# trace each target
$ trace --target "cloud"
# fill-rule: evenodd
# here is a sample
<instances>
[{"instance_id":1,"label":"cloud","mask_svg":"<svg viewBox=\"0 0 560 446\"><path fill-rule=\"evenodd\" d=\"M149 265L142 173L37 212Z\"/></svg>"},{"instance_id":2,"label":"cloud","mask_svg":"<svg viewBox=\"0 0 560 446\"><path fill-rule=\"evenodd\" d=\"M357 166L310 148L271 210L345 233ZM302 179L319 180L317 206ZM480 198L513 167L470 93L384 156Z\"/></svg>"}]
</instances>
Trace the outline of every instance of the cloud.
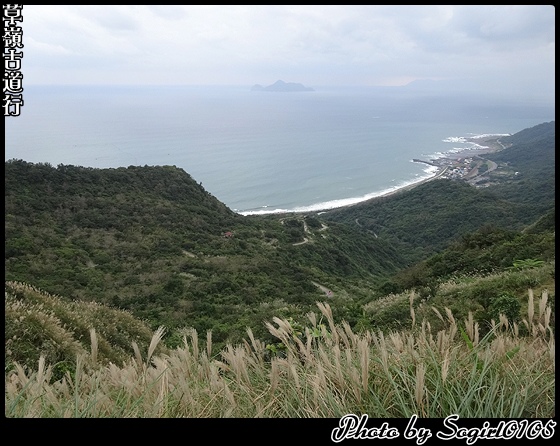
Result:
<instances>
[{"instance_id":1,"label":"cloud","mask_svg":"<svg viewBox=\"0 0 560 446\"><path fill-rule=\"evenodd\" d=\"M45 42L41 42L37 41L32 37L26 36L25 41L25 47L30 50L34 53L40 54L44 56L52 56L69 55L73 52L61 44L53 44Z\"/></svg>"},{"instance_id":2,"label":"cloud","mask_svg":"<svg viewBox=\"0 0 560 446\"><path fill-rule=\"evenodd\" d=\"M475 82L520 89L538 83L543 92L554 88L555 35L554 7L545 5L486 6L482 5L381 5L321 5L260 5L204 5L180 6L114 5L50 6L33 5L23 8L26 75L27 82L53 82L56 77L59 83L125 83L238 84L271 83L280 78L309 85L395 85L417 79L457 79L470 78Z\"/></svg>"},{"instance_id":3,"label":"cloud","mask_svg":"<svg viewBox=\"0 0 560 446\"><path fill-rule=\"evenodd\" d=\"M185 9L181 6L169 5L151 5L147 8L158 17L165 19L176 20L180 20L185 17L186 13Z\"/></svg>"}]
</instances>

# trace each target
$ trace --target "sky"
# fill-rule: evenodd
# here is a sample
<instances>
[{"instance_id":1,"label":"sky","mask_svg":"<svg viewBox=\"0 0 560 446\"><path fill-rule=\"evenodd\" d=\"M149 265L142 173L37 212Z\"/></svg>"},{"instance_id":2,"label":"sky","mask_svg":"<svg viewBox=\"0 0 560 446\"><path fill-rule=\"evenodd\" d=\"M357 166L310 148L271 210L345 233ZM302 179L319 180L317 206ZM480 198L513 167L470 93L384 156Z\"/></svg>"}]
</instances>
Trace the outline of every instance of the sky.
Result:
<instances>
[{"instance_id":1,"label":"sky","mask_svg":"<svg viewBox=\"0 0 560 446\"><path fill-rule=\"evenodd\" d=\"M278 80L301 83L309 87L330 86L400 86L416 80L444 80L451 83L460 82L482 89L554 98L555 80L555 8L550 5L485 6L481 5L356 5L261 5L157 5L23 5L23 49L22 70L24 85L53 84L179 85L269 85Z\"/></svg>"}]
</instances>

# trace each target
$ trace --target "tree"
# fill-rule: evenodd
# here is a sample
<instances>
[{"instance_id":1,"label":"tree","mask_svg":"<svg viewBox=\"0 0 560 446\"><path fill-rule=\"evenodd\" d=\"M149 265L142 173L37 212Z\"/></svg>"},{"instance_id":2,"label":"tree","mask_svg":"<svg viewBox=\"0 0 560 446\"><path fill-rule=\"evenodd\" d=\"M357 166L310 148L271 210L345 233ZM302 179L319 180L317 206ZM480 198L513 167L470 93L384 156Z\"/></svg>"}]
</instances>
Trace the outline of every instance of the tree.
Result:
<instances>
[{"instance_id":1,"label":"tree","mask_svg":"<svg viewBox=\"0 0 560 446\"><path fill-rule=\"evenodd\" d=\"M489 310L490 317L498 322L500 314L504 314L510 322L515 322L519 320L520 314L521 305L518 298L510 293L504 293L492 301L490 305Z\"/></svg>"}]
</instances>

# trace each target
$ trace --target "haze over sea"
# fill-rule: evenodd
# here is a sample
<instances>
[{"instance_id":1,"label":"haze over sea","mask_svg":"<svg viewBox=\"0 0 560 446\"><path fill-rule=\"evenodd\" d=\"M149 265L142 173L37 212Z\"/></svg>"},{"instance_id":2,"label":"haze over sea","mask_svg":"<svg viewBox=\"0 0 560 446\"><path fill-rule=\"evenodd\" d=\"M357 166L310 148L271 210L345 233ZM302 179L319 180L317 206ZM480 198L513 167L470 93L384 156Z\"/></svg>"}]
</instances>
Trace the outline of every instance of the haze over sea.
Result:
<instances>
[{"instance_id":1,"label":"haze over sea","mask_svg":"<svg viewBox=\"0 0 560 446\"><path fill-rule=\"evenodd\" d=\"M360 202L433 175L433 168L425 164L412 162L412 158L431 159L447 152L472 147L461 138L484 134L510 134L555 119L553 98L549 104L516 100L515 92L508 98L493 98L471 94L451 94L408 87L317 88L312 92L251 92L249 86L161 87L27 86L24 92L25 103L20 116L5 118L5 160L16 158L31 162L43 162L101 168L153 165L174 165L185 170L209 192L232 209L243 214L252 214L291 211L316 211Z\"/></svg>"}]
</instances>

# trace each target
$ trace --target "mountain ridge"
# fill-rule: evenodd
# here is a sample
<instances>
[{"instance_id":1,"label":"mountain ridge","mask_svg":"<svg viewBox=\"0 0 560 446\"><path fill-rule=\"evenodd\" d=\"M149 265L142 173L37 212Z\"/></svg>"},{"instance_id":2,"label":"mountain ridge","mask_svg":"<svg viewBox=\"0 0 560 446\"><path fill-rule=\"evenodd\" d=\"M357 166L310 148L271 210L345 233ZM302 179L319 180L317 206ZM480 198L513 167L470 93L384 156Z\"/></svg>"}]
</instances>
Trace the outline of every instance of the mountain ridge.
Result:
<instances>
[{"instance_id":1,"label":"mountain ridge","mask_svg":"<svg viewBox=\"0 0 560 446\"><path fill-rule=\"evenodd\" d=\"M170 165L101 169L10 160L5 162L5 280L29 283L50 293L79 301L93 301L125 310L150 323L153 329L163 324L173 330L189 325L201 332L212 329L216 343L232 342L244 335L247 326L253 327L255 334L268 339L262 322L273 317L290 317L302 321L318 299L328 298L337 316L353 324L364 323L362 306L396 286L395 274L442 251L452 243L490 223L523 230L554 208L554 189L546 194L534 194L548 185L545 173L553 164L551 123L537 129L521 151L516 143L499 153L523 173L509 180L507 197L494 186L480 190L453 180L436 180L374 203L358 204L335 212L241 217L215 198L183 170ZM529 247L522 252L534 257L539 251ZM539 160L535 165L526 154L528 149ZM541 261L549 260L550 252L543 250ZM495 262L493 267L504 268L512 266ZM533 182L537 189L527 188L527 182ZM523 238L525 244L538 242Z\"/></svg>"}]
</instances>

